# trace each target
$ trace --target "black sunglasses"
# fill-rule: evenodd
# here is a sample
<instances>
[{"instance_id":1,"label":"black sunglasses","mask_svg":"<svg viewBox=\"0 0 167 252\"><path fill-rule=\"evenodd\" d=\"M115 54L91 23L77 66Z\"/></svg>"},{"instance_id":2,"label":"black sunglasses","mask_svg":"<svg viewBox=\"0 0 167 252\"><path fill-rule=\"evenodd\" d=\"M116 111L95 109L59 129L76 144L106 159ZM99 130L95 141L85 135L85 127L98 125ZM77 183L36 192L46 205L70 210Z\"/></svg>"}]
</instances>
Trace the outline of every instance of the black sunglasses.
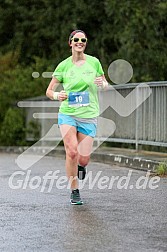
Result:
<instances>
[{"instance_id":1,"label":"black sunglasses","mask_svg":"<svg viewBox=\"0 0 167 252\"><path fill-rule=\"evenodd\" d=\"M79 42L86 43L87 42L87 38L78 38L76 37L71 39L75 42Z\"/></svg>"}]
</instances>

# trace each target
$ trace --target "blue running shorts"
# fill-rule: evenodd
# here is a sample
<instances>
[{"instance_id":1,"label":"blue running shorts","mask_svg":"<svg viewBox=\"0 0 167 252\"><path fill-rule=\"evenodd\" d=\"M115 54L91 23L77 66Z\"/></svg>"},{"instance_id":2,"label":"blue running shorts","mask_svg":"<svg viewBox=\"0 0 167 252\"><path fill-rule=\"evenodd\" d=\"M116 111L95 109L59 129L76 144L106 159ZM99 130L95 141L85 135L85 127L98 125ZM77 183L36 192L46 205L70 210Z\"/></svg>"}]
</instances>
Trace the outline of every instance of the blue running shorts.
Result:
<instances>
[{"instance_id":1,"label":"blue running shorts","mask_svg":"<svg viewBox=\"0 0 167 252\"><path fill-rule=\"evenodd\" d=\"M58 114L58 124L59 126L64 124L69 125L76 127L77 132L79 132L83 134L91 136L93 139L96 136L97 126L95 123L90 123L82 122L71 116L59 113Z\"/></svg>"}]
</instances>

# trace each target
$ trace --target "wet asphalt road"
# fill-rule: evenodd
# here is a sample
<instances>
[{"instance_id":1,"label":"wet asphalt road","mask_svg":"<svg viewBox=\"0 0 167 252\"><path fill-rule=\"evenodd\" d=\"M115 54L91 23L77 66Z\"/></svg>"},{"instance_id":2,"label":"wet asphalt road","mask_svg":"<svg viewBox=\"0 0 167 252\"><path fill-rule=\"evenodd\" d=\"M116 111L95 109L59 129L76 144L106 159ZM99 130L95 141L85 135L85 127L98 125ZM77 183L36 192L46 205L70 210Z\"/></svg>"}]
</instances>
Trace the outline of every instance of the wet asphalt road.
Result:
<instances>
[{"instance_id":1,"label":"wet asphalt road","mask_svg":"<svg viewBox=\"0 0 167 252\"><path fill-rule=\"evenodd\" d=\"M100 176L91 190L90 185L88 180L83 188L80 190L84 205L80 206L71 206L69 202L70 192L67 188L67 183L57 183L54 181L53 186L48 182L42 188L43 177L48 172L60 171L57 175L57 179L65 175L65 171L64 167L65 161L58 158L48 156L44 158L28 170L29 178L26 171L21 170L15 163L16 154L6 154L0 153L0 159L0 251L10 252L11 251L17 251L68 252L78 252L82 251L89 252L99 251L126 252L154 252L167 251L167 179L164 178L157 182L158 188L154 189L150 189L148 185L151 178L147 181L147 185L146 189L136 189L138 180L141 176L145 177L146 173L141 171L131 170L131 177L127 188L118 189L125 181L119 182L120 176L128 176L129 169L121 167L100 164L91 162L88 169L92 172L92 179L101 171ZM108 176L109 180L114 177L119 176L117 180L112 185L106 182L104 176ZM11 176L16 171L19 171L12 181ZM22 187L17 189L10 189L11 185L14 187ZM64 189L57 189L64 184ZM105 187L105 184L107 188L100 189L99 187Z\"/></svg>"}]
</instances>

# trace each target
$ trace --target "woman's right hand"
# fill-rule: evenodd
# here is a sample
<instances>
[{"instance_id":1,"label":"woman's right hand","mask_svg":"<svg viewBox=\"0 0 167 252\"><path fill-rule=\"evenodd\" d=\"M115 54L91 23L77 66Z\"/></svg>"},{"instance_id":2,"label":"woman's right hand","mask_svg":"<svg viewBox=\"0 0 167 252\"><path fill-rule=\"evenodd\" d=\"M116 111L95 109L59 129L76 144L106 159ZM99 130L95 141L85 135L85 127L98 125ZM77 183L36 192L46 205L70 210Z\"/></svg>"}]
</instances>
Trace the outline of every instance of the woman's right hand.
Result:
<instances>
[{"instance_id":1,"label":"woman's right hand","mask_svg":"<svg viewBox=\"0 0 167 252\"><path fill-rule=\"evenodd\" d=\"M65 91L63 90L61 90L58 95L58 99L59 101L63 101L67 99L68 97Z\"/></svg>"}]
</instances>

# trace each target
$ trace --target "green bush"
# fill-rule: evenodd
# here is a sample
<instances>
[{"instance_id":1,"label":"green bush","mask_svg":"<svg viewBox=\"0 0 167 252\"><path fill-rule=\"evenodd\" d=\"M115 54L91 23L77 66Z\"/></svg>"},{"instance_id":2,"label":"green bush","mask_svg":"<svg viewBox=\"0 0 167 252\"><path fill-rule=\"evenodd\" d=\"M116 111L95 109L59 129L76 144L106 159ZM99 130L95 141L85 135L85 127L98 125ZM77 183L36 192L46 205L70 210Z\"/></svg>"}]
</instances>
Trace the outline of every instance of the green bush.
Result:
<instances>
[{"instance_id":1,"label":"green bush","mask_svg":"<svg viewBox=\"0 0 167 252\"><path fill-rule=\"evenodd\" d=\"M2 124L1 129L0 135L1 145L8 146L12 146L23 145L26 143L24 142L25 136L25 132L24 117L21 111L17 109L13 108L9 108L6 113Z\"/></svg>"}]
</instances>

